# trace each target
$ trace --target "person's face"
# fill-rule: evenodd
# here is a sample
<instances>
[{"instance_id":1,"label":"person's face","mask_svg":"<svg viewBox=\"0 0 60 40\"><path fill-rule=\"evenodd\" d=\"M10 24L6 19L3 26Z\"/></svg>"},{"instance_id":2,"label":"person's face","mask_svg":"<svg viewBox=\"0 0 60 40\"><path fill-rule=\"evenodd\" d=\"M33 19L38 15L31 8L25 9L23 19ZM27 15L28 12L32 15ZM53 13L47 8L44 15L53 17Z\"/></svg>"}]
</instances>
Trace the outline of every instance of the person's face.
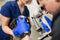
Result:
<instances>
[{"instance_id":1,"label":"person's face","mask_svg":"<svg viewBox=\"0 0 60 40\"><path fill-rule=\"evenodd\" d=\"M44 6L45 10L50 13L54 13L57 7L56 2L55 0L39 0L37 1L41 4L40 5Z\"/></svg>"}]
</instances>

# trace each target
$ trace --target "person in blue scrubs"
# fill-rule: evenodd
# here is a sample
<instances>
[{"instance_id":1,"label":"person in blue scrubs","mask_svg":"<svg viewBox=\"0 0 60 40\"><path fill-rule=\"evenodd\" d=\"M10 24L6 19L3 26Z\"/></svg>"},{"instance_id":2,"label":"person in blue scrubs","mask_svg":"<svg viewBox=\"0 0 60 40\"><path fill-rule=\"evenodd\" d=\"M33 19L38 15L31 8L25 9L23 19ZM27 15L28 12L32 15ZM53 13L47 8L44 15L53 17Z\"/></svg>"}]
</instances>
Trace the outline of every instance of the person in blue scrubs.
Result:
<instances>
[{"instance_id":1,"label":"person in blue scrubs","mask_svg":"<svg viewBox=\"0 0 60 40\"><path fill-rule=\"evenodd\" d=\"M2 26L0 26L0 40L6 40L4 39L8 40L10 40L5 38L9 38L11 34L14 38L16 36L14 35L13 32L8 26L10 24L11 20L16 18L20 15L25 15L23 16L29 17L30 13L29 15L29 11L26 5L25 7L25 4L30 4L31 0L18 0L14 1L9 1L4 4L1 8L1 18ZM30 40L29 34L28 36L25 37L21 40Z\"/></svg>"}]
</instances>

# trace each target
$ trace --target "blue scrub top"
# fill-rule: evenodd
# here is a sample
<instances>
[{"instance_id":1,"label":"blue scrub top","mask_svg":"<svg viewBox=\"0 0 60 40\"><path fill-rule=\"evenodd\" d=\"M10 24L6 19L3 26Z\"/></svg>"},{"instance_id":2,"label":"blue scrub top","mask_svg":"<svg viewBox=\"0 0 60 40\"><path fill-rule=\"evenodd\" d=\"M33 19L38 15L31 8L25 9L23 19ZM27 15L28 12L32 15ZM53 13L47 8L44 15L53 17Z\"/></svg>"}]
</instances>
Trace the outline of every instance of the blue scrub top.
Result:
<instances>
[{"instance_id":1,"label":"blue scrub top","mask_svg":"<svg viewBox=\"0 0 60 40\"><path fill-rule=\"evenodd\" d=\"M16 1L8 1L10 2L6 2L1 8L1 14L6 17L10 18L11 20L18 17L20 14L21 16L21 13L18 5ZM24 11L22 15L27 16L25 17L29 17L29 11L26 5L24 8ZM0 39L1 37L4 38L8 36L8 35L3 32L0 26ZM3 36L2 37L2 35L3 35Z\"/></svg>"},{"instance_id":2,"label":"blue scrub top","mask_svg":"<svg viewBox=\"0 0 60 40\"><path fill-rule=\"evenodd\" d=\"M11 19L16 18L20 15L21 15L21 13L18 5L16 1L10 1L8 2L4 5L2 6L1 10L1 14L4 16L11 18ZM27 7L25 5L23 15L28 17L29 15L29 11Z\"/></svg>"}]
</instances>

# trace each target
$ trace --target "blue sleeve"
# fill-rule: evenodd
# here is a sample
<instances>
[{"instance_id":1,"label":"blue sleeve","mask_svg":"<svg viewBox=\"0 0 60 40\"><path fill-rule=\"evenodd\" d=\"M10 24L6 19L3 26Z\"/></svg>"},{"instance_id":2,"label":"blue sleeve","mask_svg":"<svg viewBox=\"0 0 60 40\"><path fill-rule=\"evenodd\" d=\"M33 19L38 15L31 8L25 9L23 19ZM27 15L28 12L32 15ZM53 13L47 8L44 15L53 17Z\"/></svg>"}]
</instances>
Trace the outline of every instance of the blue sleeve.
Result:
<instances>
[{"instance_id":1,"label":"blue sleeve","mask_svg":"<svg viewBox=\"0 0 60 40\"><path fill-rule=\"evenodd\" d=\"M11 13L9 8L10 6L10 2L8 2L2 6L1 9L1 14L6 17L10 17L9 18L11 17Z\"/></svg>"}]
</instances>

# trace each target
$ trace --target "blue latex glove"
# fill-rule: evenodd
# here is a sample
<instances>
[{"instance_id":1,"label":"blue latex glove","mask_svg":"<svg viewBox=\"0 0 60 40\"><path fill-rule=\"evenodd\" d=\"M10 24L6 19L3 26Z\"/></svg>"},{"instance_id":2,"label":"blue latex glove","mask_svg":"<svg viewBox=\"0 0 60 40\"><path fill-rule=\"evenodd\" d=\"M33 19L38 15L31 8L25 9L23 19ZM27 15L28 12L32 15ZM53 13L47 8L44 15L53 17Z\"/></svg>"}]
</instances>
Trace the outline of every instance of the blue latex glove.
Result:
<instances>
[{"instance_id":1,"label":"blue latex glove","mask_svg":"<svg viewBox=\"0 0 60 40\"><path fill-rule=\"evenodd\" d=\"M26 32L29 32L30 28L30 26L26 21L26 17L25 16L21 18L19 15L17 22L17 25L16 26L13 30L14 35L17 35L15 36L20 35Z\"/></svg>"}]
</instances>

